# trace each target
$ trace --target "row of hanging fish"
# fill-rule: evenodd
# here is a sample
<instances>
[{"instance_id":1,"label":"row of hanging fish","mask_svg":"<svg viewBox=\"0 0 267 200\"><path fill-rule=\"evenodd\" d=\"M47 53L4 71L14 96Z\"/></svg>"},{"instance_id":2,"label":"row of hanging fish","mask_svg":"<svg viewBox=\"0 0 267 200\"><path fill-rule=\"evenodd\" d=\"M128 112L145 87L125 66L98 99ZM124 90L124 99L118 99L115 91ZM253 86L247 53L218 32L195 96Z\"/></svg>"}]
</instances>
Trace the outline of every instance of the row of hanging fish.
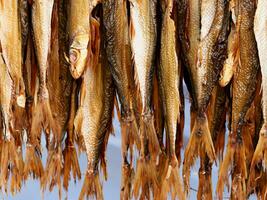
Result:
<instances>
[{"instance_id":1,"label":"row of hanging fish","mask_svg":"<svg viewBox=\"0 0 267 200\"><path fill-rule=\"evenodd\" d=\"M74 180L81 179L77 149L87 154L87 167L79 199L90 197L103 200L102 178L107 179L107 162L105 157L109 136L113 132L112 121L115 108L120 122L121 146L121 173L120 199L167 199L168 195L173 199L186 199L190 189L190 172L195 163L196 159L200 158L198 199L223 199L223 193L226 185L230 189L231 199L247 199L253 192L261 199L267 199L267 11L267 0L102 0L0 0L0 135L0 184L2 189L13 194L19 191L29 176L39 179L42 192L47 188L51 191L56 185L59 189L59 199L62 195L62 185L66 191L72 175ZM190 115L190 123L191 131L188 143L182 156L185 115ZM184 82L189 92L191 106L189 114L184 112L185 100L183 89ZM219 166L217 186L213 197L212 168L213 164ZM41 160L43 149L41 143L42 133L45 137L45 142L48 155L45 167ZM182 179L179 172L182 167ZM228 128L229 135L225 135Z\"/></svg>"}]
</instances>

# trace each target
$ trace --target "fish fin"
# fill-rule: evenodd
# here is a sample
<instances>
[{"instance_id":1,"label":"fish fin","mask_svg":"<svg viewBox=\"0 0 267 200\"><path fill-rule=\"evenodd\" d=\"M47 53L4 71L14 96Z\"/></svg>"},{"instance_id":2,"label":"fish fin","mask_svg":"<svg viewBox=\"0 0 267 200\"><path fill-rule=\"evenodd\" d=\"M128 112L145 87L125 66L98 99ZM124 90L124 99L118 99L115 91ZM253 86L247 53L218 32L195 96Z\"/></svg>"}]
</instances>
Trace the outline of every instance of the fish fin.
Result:
<instances>
[{"instance_id":1,"label":"fish fin","mask_svg":"<svg viewBox=\"0 0 267 200\"><path fill-rule=\"evenodd\" d=\"M81 173L80 169L77 155L76 150L74 145L68 145L68 143L63 151L63 157L64 161L63 170L63 186L67 192L70 178L71 171L72 169L72 176L74 180L75 183L77 178L79 181L81 178Z\"/></svg>"},{"instance_id":2,"label":"fish fin","mask_svg":"<svg viewBox=\"0 0 267 200\"><path fill-rule=\"evenodd\" d=\"M257 179L255 175L256 166L260 164L261 163L264 168L265 166L265 171L267 167L267 124L264 124L261 129L260 134L258 141L251 163L249 180L248 185L248 191L253 188L255 187L255 180Z\"/></svg>"},{"instance_id":3,"label":"fish fin","mask_svg":"<svg viewBox=\"0 0 267 200\"><path fill-rule=\"evenodd\" d=\"M156 166L155 161L151 160L152 159L147 160L147 159L141 157L137 162L137 165L136 174L134 178L133 185L133 194L136 199L138 198L140 189L141 189L141 191L140 198L145 197L150 194L150 188L151 186L153 190L151 191L157 191L158 186L159 188L158 178L157 180Z\"/></svg>"},{"instance_id":4,"label":"fish fin","mask_svg":"<svg viewBox=\"0 0 267 200\"><path fill-rule=\"evenodd\" d=\"M62 159L62 155L61 148L59 147L57 147L57 149L50 150L48 153L46 166L43 178L41 181L41 187L43 191L45 190L48 185L50 193L53 189L55 185L57 185L59 194L59 198L60 200L62 196L61 179L61 174L63 166Z\"/></svg>"},{"instance_id":5,"label":"fish fin","mask_svg":"<svg viewBox=\"0 0 267 200\"><path fill-rule=\"evenodd\" d=\"M150 155L154 158L156 158L159 154L161 150L160 149L159 141L158 140L155 129L154 124L154 119L153 115L150 114L142 116L140 123L140 134L142 138L143 136L144 138L143 143L141 138L140 145L141 153L143 151L143 155L145 155L144 152L145 144L147 140L148 142L148 148ZM143 150L141 149L143 148Z\"/></svg>"},{"instance_id":6,"label":"fish fin","mask_svg":"<svg viewBox=\"0 0 267 200\"><path fill-rule=\"evenodd\" d=\"M179 170L178 167L176 167L171 169L171 173L168 179L167 180L169 185L171 196L173 200L177 198L176 197L181 200L185 200L186 199L185 195L183 191L183 187L181 179L179 174Z\"/></svg>"},{"instance_id":7,"label":"fish fin","mask_svg":"<svg viewBox=\"0 0 267 200\"><path fill-rule=\"evenodd\" d=\"M19 192L21 188L23 180L23 176L21 172L23 171L23 164L24 166L22 154L20 147L16 146L15 141L13 138L9 141L4 141L2 145L1 154L1 174L0 178L1 184L5 191L7 192L8 179L11 174L10 185L10 190L13 195L17 192ZM12 166L11 170L8 169L11 164Z\"/></svg>"},{"instance_id":8,"label":"fish fin","mask_svg":"<svg viewBox=\"0 0 267 200\"><path fill-rule=\"evenodd\" d=\"M225 143L225 127L224 125L222 129L221 127L221 129L218 133L216 140L214 141L214 145L216 154L219 161L222 161L223 159L223 155Z\"/></svg>"},{"instance_id":9,"label":"fish fin","mask_svg":"<svg viewBox=\"0 0 267 200\"><path fill-rule=\"evenodd\" d=\"M100 48L100 23L96 18L92 17L90 19L91 32L90 35L91 35L90 44L88 52L91 56L87 56L87 66L89 63L89 67L93 67L93 69L97 70L97 66L99 62Z\"/></svg>"},{"instance_id":10,"label":"fish fin","mask_svg":"<svg viewBox=\"0 0 267 200\"><path fill-rule=\"evenodd\" d=\"M185 189L185 192L188 193L189 185L190 172L190 168L194 163L196 159L200 154L201 147L203 147L204 151L205 152L206 152L211 162L215 160L216 158L215 152L211 136L208 125L208 121L206 116L205 114L202 116L197 116L195 122L193 129L190 135L189 141L185 150L184 159L183 173Z\"/></svg>"},{"instance_id":11,"label":"fish fin","mask_svg":"<svg viewBox=\"0 0 267 200\"><path fill-rule=\"evenodd\" d=\"M26 149L26 155L24 168L23 173L24 180L28 180L27 179L30 174L32 174L34 179L36 178L41 180L44 173L44 171L42 163L40 156L40 153L35 152L37 151L33 145L29 144L27 144Z\"/></svg>"},{"instance_id":12,"label":"fish fin","mask_svg":"<svg viewBox=\"0 0 267 200\"><path fill-rule=\"evenodd\" d=\"M122 166L121 186L120 191L120 199L129 199L133 198L131 196L132 183L134 178L134 170L131 165L123 163Z\"/></svg>"},{"instance_id":13,"label":"fish fin","mask_svg":"<svg viewBox=\"0 0 267 200\"><path fill-rule=\"evenodd\" d=\"M236 151L234 157L234 169L232 175L231 197L231 198L236 199L246 199L246 185L247 173L246 160L245 149L244 144L240 143L242 144L237 144Z\"/></svg>"},{"instance_id":14,"label":"fish fin","mask_svg":"<svg viewBox=\"0 0 267 200\"><path fill-rule=\"evenodd\" d=\"M213 200L212 199L212 188L211 171L211 164L206 162L207 160L208 162L206 154L204 152L203 156L204 156L201 161L201 165L199 169L199 179L197 195L197 199Z\"/></svg>"},{"instance_id":15,"label":"fish fin","mask_svg":"<svg viewBox=\"0 0 267 200\"><path fill-rule=\"evenodd\" d=\"M228 181L229 177L228 173L229 171L233 166L234 156L235 152L235 148L231 141L230 142L231 138L229 138L228 144L227 146L226 153L224 157L223 161L220 165L219 170L218 180L216 190L217 196L219 200L221 200L223 197L224 186L225 184L227 185L229 191L229 183Z\"/></svg>"},{"instance_id":16,"label":"fish fin","mask_svg":"<svg viewBox=\"0 0 267 200\"><path fill-rule=\"evenodd\" d=\"M96 196L94 197L99 200L103 200L102 186L100 182L99 175L98 173L93 175L89 175L88 171L85 176L84 182L79 196L79 200L84 200L86 196L87 198L90 197Z\"/></svg>"}]
</instances>

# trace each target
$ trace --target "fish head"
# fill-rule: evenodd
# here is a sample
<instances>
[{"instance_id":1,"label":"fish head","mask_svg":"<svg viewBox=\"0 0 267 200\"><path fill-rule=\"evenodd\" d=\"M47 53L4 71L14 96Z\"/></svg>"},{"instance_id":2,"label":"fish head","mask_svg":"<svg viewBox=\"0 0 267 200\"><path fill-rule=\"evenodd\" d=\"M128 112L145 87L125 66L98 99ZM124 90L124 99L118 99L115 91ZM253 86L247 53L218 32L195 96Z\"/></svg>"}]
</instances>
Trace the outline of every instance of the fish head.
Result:
<instances>
[{"instance_id":1,"label":"fish head","mask_svg":"<svg viewBox=\"0 0 267 200\"><path fill-rule=\"evenodd\" d=\"M69 51L69 57L65 56L65 57L67 61L70 65L70 71L73 78L77 79L82 75L86 65L87 61L88 49L87 50L89 39L89 35L85 34L84 35L76 36L71 45Z\"/></svg>"}]
</instances>

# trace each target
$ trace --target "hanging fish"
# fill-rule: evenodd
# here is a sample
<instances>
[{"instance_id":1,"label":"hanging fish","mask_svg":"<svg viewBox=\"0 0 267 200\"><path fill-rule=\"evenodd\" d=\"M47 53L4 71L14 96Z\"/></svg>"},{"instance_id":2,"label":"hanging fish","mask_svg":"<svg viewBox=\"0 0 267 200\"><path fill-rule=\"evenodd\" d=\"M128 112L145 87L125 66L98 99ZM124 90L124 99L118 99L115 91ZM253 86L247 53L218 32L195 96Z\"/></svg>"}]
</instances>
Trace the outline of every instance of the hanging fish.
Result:
<instances>
[{"instance_id":1,"label":"hanging fish","mask_svg":"<svg viewBox=\"0 0 267 200\"><path fill-rule=\"evenodd\" d=\"M122 170L121 197L123 199L129 199L131 194L131 182L132 176L130 175L133 170L133 144L135 143L138 149L140 149L140 140L138 134L138 128L135 116L136 110L136 101L134 97L135 92L134 87L134 73L131 58L131 49L128 29L129 30L127 10L127 1L123 0L108 0L103 2L103 21L105 28L105 46L108 60L110 64L111 70L116 87L116 89L121 107L120 121L121 125L122 145L122 161L123 159ZM128 148L130 151L130 163L128 160Z\"/></svg>"},{"instance_id":2,"label":"hanging fish","mask_svg":"<svg viewBox=\"0 0 267 200\"><path fill-rule=\"evenodd\" d=\"M140 158L137 165L136 174L134 182L134 189L133 193L136 198L139 194L140 187L147 188L145 192L143 188L141 196L150 194L148 188L153 187L157 187L155 160L160 151L159 144L154 125L154 118L152 110L152 94L156 46L157 35L156 16L156 1L152 0L144 0L140 1L132 0L130 3L130 24L131 45L135 69L135 79L140 97L141 101L141 107L140 130L139 128L140 136L140 140L141 147L140 154Z\"/></svg>"},{"instance_id":3,"label":"hanging fish","mask_svg":"<svg viewBox=\"0 0 267 200\"><path fill-rule=\"evenodd\" d=\"M256 5L254 1L243 0L238 3L238 21L237 27L238 31L237 35L239 50L238 58L240 63L238 66L233 77L232 93L232 105L231 128L228 141L226 153L222 164L219 171L219 177L217 187L218 198L222 200L223 188L224 184L228 182L228 170L233 170L232 185L232 190L231 194L232 198L241 199L246 198L246 185L245 181L247 177L246 158L242 132L245 116L255 96L257 79L256 78L260 65L258 56L257 47L255 36L253 31L255 10L256 10Z\"/></svg>"},{"instance_id":4,"label":"hanging fish","mask_svg":"<svg viewBox=\"0 0 267 200\"><path fill-rule=\"evenodd\" d=\"M226 56L227 46L228 31L229 11L229 5L228 1L224 0L217 0L216 5L216 9L215 16L210 29L207 35L201 40L198 51L197 58L197 80L196 84L197 92L197 106L196 119L194 123L193 128L190 135L189 141L185 150L185 154L183 170L183 175L185 184L186 192L188 192L190 172L190 167L194 164L195 160L200 153L200 147L203 146L211 162L215 160L215 152L210 132L208 125L208 120L206 115L206 111L210 98L213 89L217 82L219 78L219 74L223 66L224 61Z\"/></svg>"},{"instance_id":5,"label":"hanging fish","mask_svg":"<svg viewBox=\"0 0 267 200\"><path fill-rule=\"evenodd\" d=\"M84 199L84 197L93 196L97 199L103 199L102 188L99 177L99 161L105 178L106 180L107 178L105 155L106 148L110 132L112 131L112 114L113 112L115 92L112 77L105 52L103 48L103 44L101 43L101 52L95 52L97 57L100 53L99 59L96 64L93 59L86 68L83 74L83 80L80 93L80 104L75 119L74 123L76 131L82 133L86 149L87 159L88 163L84 183L80 194L79 199ZM91 19L96 29L99 29L100 24L96 19ZM100 42L100 38L95 38L95 41L90 44L95 45Z\"/></svg>"},{"instance_id":6,"label":"hanging fish","mask_svg":"<svg viewBox=\"0 0 267 200\"><path fill-rule=\"evenodd\" d=\"M267 108L267 57L266 53L267 49L267 17L266 12L264 9L267 5L267 1L261 0L257 0L257 9L255 14L254 25L254 29L258 50L262 76L262 105L263 117L264 121L260 131L259 136L258 143L252 159L250 172L249 183L251 187L254 187L256 178L255 175L255 168L258 163L262 162L263 168L266 168L267 164ZM267 192L259 198L267 198Z\"/></svg>"}]
</instances>

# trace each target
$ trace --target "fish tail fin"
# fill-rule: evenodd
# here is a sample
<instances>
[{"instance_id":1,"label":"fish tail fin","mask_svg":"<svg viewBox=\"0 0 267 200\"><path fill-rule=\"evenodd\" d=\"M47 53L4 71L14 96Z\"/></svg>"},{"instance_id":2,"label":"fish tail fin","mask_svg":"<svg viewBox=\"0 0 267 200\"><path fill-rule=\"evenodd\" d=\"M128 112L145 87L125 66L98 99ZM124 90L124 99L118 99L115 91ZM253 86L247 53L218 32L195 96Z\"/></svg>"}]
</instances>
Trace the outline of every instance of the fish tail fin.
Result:
<instances>
[{"instance_id":1,"label":"fish tail fin","mask_svg":"<svg viewBox=\"0 0 267 200\"><path fill-rule=\"evenodd\" d=\"M136 174L135 175L133 183L133 194L136 199L138 198L140 189L141 189L141 191L140 198L145 197L150 194L150 188L154 190L151 191L156 192L159 187L158 178L157 180L156 166L155 162L149 159L148 160L144 158L141 157L137 162Z\"/></svg>"},{"instance_id":2,"label":"fish tail fin","mask_svg":"<svg viewBox=\"0 0 267 200\"><path fill-rule=\"evenodd\" d=\"M236 199L246 199L246 184L247 172L246 159L245 152L245 148L243 143L238 143L236 147L236 151L234 157L234 169L232 175L231 197L231 198Z\"/></svg>"},{"instance_id":3,"label":"fish tail fin","mask_svg":"<svg viewBox=\"0 0 267 200\"><path fill-rule=\"evenodd\" d=\"M79 196L79 200L82 200L86 198L84 197L91 197L95 196L97 200L103 200L102 186L100 182L99 175L98 173L90 175L88 171L85 176L84 182Z\"/></svg>"},{"instance_id":4,"label":"fish tail fin","mask_svg":"<svg viewBox=\"0 0 267 200\"><path fill-rule=\"evenodd\" d=\"M49 187L49 191L52 191L55 185L59 186L58 187L59 197L60 200L62 196L61 179L61 174L63 166L62 163L62 154L60 146L55 149L51 150L48 152L47 161L45 172L45 173L42 180L41 181L41 187L43 190L44 191L48 185Z\"/></svg>"},{"instance_id":5,"label":"fish tail fin","mask_svg":"<svg viewBox=\"0 0 267 200\"><path fill-rule=\"evenodd\" d=\"M63 157L64 161L63 170L63 186L67 192L68 188L68 186L70 178L71 171L72 169L72 176L75 182L76 182L76 179L80 180L81 178L81 173L77 155L76 150L74 145L69 145L68 143L63 151Z\"/></svg>"},{"instance_id":6,"label":"fish tail fin","mask_svg":"<svg viewBox=\"0 0 267 200\"><path fill-rule=\"evenodd\" d=\"M201 163L201 166L199 170L199 182L198 186L197 199L213 200L212 199L212 188L211 171L211 166L208 162L208 165L205 161ZM206 154L205 156L204 160L206 158Z\"/></svg>"},{"instance_id":7,"label":"fish tail fin","mask_svg":"<svg viewBox=\"0 0 267 200\"><path fill-rule=\"evenodd\" d=\"M222 161L223 159L223 155L225 143L225 125L219 132L215 141L214 142L215 151L219 161Z\"/></svg>"},{"instance_id":8,"label":"fish tail fin","mask_svg":"<svg viewBox=\"0 0 267 200\"><path fill-rule=\"evenodd\" d=\"M250 173L248 185L248 191L250 191L250 189L255 187L255 180L257 180L257 178L255 175L257 165L262 162L262 166L266 168L267 168L267 124L263 124L262 129L261 127L260 135L258 141L252 160L250 169Z\"/></svg>"},{"instance_id":9,"label":"fish tail fin","mask_svg":"<svg viewBox=\"0 0 267 200\"><path fill-rule=\"evenodd\" d=\"M23 173L22 175L24 165L23 158L22 154L21 147L16 145L15 140L11 140L9 146L10 161L12 162L13 166L11 170L12 178L11 176L10 185L10 190L13 195L20 191L20 190L22 186L23 178Z\"/></svg>"},{"instance_id":10,"label":"fish tail fin","mask_svg":"<svg viewBox=\"0 0 267 200\"><path fill-rule=\"evenodd\" d=\"M160 147L159 143L155 129L154 124L154 119L153 115L146 115L141 118L140 130L141 136L142 134L145 138L145 141L148 141L148 149L151 156L155 158L160 152ZM142 150L142 147L141 148Z\"/></svg>"},{"instance_id":11,"label":"fish tail fin","mask_svg":"<svg viewBox=\"0 0 267 200\"><path fill-rule=\"evenodd\" d=\"M48 99L44 99L40 101L41 110L43 113L43 123L52 130L53 134L55 134L56 138L55 136L57 142L61 140L61 133L60 129L58 125L54 119L52 113L50 105L49 98Z\"/></svg>"},{"instance_id":12,"label":"fish tail fin","mask_svg":"<svg viewBox=\"0 0 267 200\"><path fill-rule=\"evenodd\" d=\"M229 179L228 172L229 171L234 159L235 149L231 141L231 138L229 138L228 144L227 146L226 153L224 157L223 161L220 165L218 179L216 190L217 196L219 200L221 200L223 197L224 185L226 184L229 190L229 186L228 177Z\"/></svg>"},{"instance_id":13,"label":"fish tail fin","mask_svg":"<svg viewBox=\"0 0 267 200\"><path fill-rule=\"evenodd\" d=\"M29 144L27 144L26 149L26 155L24 168L23 173L24 180L27 180L28 177L31 173L33 176L33 178L37 178L42 179L44 172L44 170L40 156L40 154L33 145Z\"/></svg>"},{"instance_id":14,"label":"fish tail fin","mask_svg":"<svg viewBox=\"0 0 267 200\"><path fill-rule=\"evenodd\" d=\"M176 199L177 196L179 200L184 200L186 199L185 195L183 191L183 187L181 179L179 174L179 170L178 167L176 167L171 169L171 173L168 179L170 190L171 195L172 199Z\"/></svg>"},{"instance_id":15,"label":"fish tail fin","mask_svg":"<svg viewBox=\"0 0 267 200\"><path fill-rule=\"evenodd\" d=\"M132 182L134 178L134 170L131 165L127 164L128 163L123 163L122 166L121 186L120 197L121 200L131 199L131 196Z\"/></svg>"},{"instance_id":16,"label":"fish tail fin","mask_svg":"<svg viewBox=\"0 0 267 200\"><path fill-rule=\"evenodd\" d=\"M190 171L190 167L194 164L195 160L200 153L200 148L203 147L204 151L205 152L206 152L211 162L215 160L216 156L215 157L215 152L211 136L209 129L208 122L206 115L204 113L204 116L197 116L195 122L192 132L191 132L188 144L185 150L185 154L183 172L185 188L185 191L188 192L189 184Z\"/></svg>"}]
</instances>

